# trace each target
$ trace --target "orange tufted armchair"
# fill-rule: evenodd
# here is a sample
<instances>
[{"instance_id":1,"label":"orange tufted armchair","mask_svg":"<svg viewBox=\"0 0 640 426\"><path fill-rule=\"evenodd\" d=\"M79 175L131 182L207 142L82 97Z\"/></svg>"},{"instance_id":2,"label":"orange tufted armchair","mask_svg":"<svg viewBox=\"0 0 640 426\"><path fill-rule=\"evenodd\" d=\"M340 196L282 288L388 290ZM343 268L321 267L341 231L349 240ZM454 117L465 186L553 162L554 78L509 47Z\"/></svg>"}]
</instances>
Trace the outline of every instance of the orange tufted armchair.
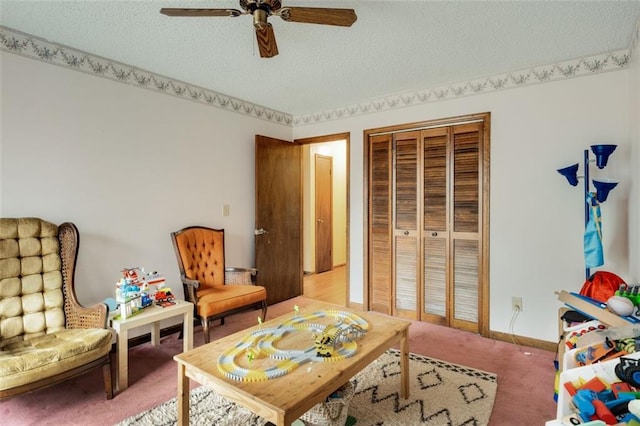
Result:
<instances>
[{"instance_id":1,"label":"orange tufted armchair","mask_svg":"<svg viewBox=\"0 0 640 426\"><path fill-rule=\"evenodd\" d=\"M185 299L193 303L196 317L200 319L203 328L205 343L209 343L209 322L218 319L224 321L225 317L238 312L250 309L262 309L261 319L265 320L267 311L266 291L264 287L255 285L256 269L248 269L225 267L224 238L224 230L198 226L192 226L171 233L172 240L184 289Z\"/></svg>"},{"instance_id":2,"label":"orange tufted armchair","mask_svg":"<svg viewBox=\"0 0 640 426\"><path fill-rule=\"evenodd\" d=\"M74 276L79 243L79 233L74 224L67 222L59 226L37 218L0 218L0 399L4 399L63 381L102 366L105 392L109 400L113 397L110 353L112 346L112 333L107 327L107 306L101 303L88 307L83 307L78 303L74 288Z\"/></svg>"}]
</instances>

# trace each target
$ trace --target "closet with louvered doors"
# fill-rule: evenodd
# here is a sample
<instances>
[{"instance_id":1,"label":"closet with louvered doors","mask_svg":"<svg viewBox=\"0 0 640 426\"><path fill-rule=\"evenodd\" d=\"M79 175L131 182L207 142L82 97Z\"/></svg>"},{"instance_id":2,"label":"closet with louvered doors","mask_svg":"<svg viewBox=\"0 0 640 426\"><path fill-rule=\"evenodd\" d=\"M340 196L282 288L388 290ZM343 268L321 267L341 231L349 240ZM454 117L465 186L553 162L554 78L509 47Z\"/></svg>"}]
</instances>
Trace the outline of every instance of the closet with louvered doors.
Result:
<instances>
[{"instance_id":1,"label":"closet with louvered doors","mask_svg":"<svg viewBox=\"0 0 640 426\"><path fill-rule=\"evenodd\" d=\"M488 134L489 117L487 113L438 122L422 123L421 128L374 133L368 134L368 182L369 186L368 245L368 300L370 309L405 318L425 321L484 334L488 333Z\"/></svg>"}]
</instances>

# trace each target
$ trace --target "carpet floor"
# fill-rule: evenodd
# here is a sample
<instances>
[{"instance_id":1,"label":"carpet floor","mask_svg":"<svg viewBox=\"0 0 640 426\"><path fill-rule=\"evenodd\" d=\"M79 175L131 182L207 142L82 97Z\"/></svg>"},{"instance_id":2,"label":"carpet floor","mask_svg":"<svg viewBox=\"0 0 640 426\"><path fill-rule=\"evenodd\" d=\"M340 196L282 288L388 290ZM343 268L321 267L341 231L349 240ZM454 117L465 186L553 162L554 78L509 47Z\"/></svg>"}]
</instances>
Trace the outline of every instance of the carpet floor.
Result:
<instances>
[{"instance_id":1,"label":"carpet floor","mask_svg":"<svg viewBox=\"0 0 640 426\"><path fill-rule=\"evenodd\" d=\"M129 388L110 400L105 399L101 370L96 369L89 373L63 383L6 400L0 401L0 425L5 426L111 426L141 412L152 408L176 396L177 367L172 357L181 352L183 344L176 333L162 338L161 344L155 347L147 343L131 348L129 352ZM409 332L409 350L414 353L496 373L498 377L498 389L492 414L488 424L492 426L544 425L546 421L556 417L556 405L553 400L554 373L552 352L489 339L467 332L412 320ZM215 340L254 325L256 321L255 311L233 315L223 326L216 324L211 331L211 339ZM314 301L301 296L269 307L268 319L292 312L294 305L305 306ZM203 333L198 326L194 335L194 347L203 345ZM199 385L192 380L193 389Z\"/></svg>"},{"instance_id":2,"label":"carpet floor","mask_svg":"<svg viewBox=\"0 0 640 426\"><path fill-rule=\"evenodd\" d=\"M334 409L330 415L344 423L347 419L347 412L341 412L344 408L348 409L349 422L358 425L407 425L420 424L430 426L465 425L488 425L497 390L497 378L495 374L415 354L410 354L410 398L405 400L399 396L400 380L399 350L390 349L353 378L351 382L355 389L352 399L344 403L333 401L329 403ZM265 420L253 414L248 410L229 401L204 387L198 387L190 392L190 424L213 424L221 426L252 425L260 426L266 424ZM177 404L174 398L166 402L123 421L118 426L167 426L177 424ZM323 414L329 411L325 405L324 409L316 410L314 416L309 415L304 419L312 423L320 422Z\"/></svg>"}]
</instances>

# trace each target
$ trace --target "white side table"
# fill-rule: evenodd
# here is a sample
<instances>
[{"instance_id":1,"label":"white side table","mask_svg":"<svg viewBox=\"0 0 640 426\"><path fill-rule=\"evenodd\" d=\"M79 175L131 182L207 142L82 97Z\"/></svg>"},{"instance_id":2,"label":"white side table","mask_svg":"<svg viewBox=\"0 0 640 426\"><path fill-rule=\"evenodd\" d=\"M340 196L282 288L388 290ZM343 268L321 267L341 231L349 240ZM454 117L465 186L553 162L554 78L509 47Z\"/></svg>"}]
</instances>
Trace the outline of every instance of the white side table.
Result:
<instances>
[{"instance_id":1,"label":"white side table","mask_svg":"<svg viewBox=\"0 0 640 426\"><path fill-rule=\"evenodd\" d=\"M176 304L168 307L162 307L154 305L144 309L139 313L124 319L115 319L111 318L111 327L117 332L117 358L116 362L117 366L117 371L116 384L119 391L124 391L128 386L128 334L129 330L140 326L151 325L151 342L153 346L158 346L160 342L160 321L166 319L177 316L183 315L183 352L193 349L193 304L182 300L176 300Z\"/></svg>"}]
</instances>

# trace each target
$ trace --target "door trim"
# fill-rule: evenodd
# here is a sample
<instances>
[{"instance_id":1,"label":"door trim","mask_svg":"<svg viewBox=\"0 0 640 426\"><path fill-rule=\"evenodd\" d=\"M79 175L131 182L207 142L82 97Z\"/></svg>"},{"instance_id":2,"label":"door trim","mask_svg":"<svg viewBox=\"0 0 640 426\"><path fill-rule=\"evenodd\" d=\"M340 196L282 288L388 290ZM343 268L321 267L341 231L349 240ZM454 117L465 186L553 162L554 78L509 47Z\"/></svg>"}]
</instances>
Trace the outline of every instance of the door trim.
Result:
<instances>
[{"instance_id":1,"label":"door trim","mask_svg":"<svg viewBox=\"0 0 640 426\"><path fill-rule=\"evenodd\" d=\"M345 288L346 298L345 298L347 307L351 307L350 294L350 209L350 132L342 132L333 134L295 139L294 138L294 143L301 145L315 144L322 143L332 142L340 140L345 140L346 146L346 178L346 232L346 275ZM357 307L361 307L356 302Z\"/></svg>"}]
</instances>

